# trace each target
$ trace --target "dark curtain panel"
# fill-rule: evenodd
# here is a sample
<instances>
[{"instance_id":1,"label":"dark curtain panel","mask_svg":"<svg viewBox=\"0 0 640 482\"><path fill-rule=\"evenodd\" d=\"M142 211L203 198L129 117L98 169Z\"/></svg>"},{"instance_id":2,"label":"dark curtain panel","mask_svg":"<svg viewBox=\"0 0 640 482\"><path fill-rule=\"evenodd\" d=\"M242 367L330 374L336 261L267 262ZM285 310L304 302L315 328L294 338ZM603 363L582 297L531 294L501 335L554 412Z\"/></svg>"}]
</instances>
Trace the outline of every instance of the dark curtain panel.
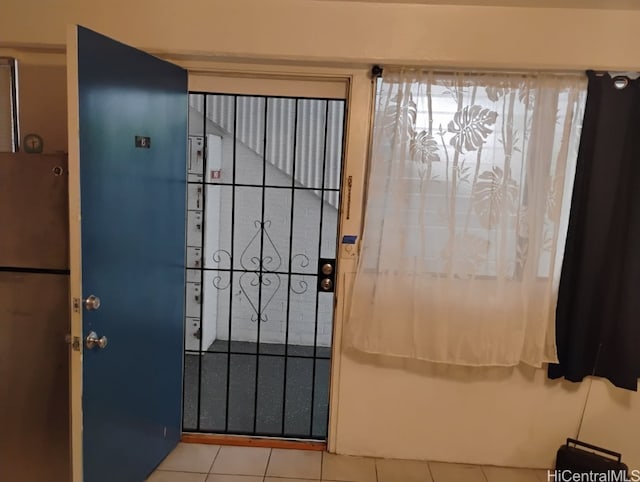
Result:
<instances>
[{"instance_id":1,"label":"dark curtain panel","mask_svg":"<svg viewBox=\"0 0 640 482\"><path fill-rule=\"evenodd\" d=\"M625 88L617 88L615 77L588 72L589 79L587 101L578 159L556 314L557 341L559 364L549 365L549 377L580 381L586 376L593 375L606 378L619 387L636 391L640 368L640 80L629 80Z\"/></svg>"}]
</instances>

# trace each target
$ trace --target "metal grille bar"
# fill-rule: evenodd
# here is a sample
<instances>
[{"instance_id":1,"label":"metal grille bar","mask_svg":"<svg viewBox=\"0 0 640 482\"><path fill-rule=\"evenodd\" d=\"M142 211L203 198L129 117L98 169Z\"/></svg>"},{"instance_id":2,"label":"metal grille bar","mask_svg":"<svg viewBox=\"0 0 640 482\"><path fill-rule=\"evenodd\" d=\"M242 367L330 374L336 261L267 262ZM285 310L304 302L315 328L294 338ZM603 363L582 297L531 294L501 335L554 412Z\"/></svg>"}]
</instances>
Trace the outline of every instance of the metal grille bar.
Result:
<instances>
[{"instance_id":1,"label":"metal grille bar","mask_svg":"<svg viewBox=\"0 0 640 482\"><path fill-rule=\"evenodd\" d=\"M262 113L262 102L266 102L266 97L226 96L219 100L211 96L207 96L204 102L198 97L193 97L190 106L204 115L226 132L234 132L234 137L262 157L268 162L292 177L301 184L307 186L314 186L321 176L322 164L304 163L294 175L294 163L288 161L296 156L289 150L298 149L301 155L311 158L323 159L325 142L334 149L329 152L337 152L322 161L330 163L325 171L328 176L327 182L333 186L339 185L342 160L341 148L343 135L342 122L337 122L327 129L321 122L316 110L323 108L318 103L312 102L297 104L295 114L287 103L281 103L266 116ZM287 141L287 126L294 122L294 117L301 134L295 148ZM267 123L283 126L268 147L261 137L266 130ZM344 103L326 101L327 115L339 117L344 115ZM236 115L236 109L240 109L243 118L249 118L250 122L245 122L238 128L233 122ZM327 201L337 209L338 194L328 196ZM323 130L325 136L323 142L319 142Z\"/></svg>"},{"instance_id":2,"label":"metal grille bar","mask_svg":"<svg viewBox=\"0 0 640 482\"><path fill-rule=\"evenodd\" d=\"M185 347L184 408L196 412L184 417L184 431L306 439L326 439L328 419L314 420L317 405L317 385L326 393L317 376L330 359L330 349L324 342L320 346L319 293L304 294L318 285L318 272L304 270L317 264L324 251L337 247L337 234L324 219L327 214L335 215L337 224L343 151L344 101L338 100L214 94L199 93L190 95L191 114L199 126L193 136L202 138L201 174L189 176L188 185L202 195L201 217L198 235L187 245L197 253L187 268L189 280L199 279L199 338L196 349ZM215 136L219 137L223 158L211 165L210 152L217 143ZM204 340L207 328L212 322L218 327L211 345ZM314 227L300 228L301 218L316 219ZM275 305L282 306L282 320L273 320ZM304 237L307 229L319 234L313 241ZM252 327L255 342L246 337L247 326ZM214 296L216 301L213 309L204 307ZM273 339L280 332L285 344ZM272 206L270 202L285 202L286 206ZM224 395L224 400L213 400L216 394ZM255 158L255 169L246 167ZM324 246L326 239L336 241ZM305 325L312 331L305 335Z\"/></svg>"}]
</instances>

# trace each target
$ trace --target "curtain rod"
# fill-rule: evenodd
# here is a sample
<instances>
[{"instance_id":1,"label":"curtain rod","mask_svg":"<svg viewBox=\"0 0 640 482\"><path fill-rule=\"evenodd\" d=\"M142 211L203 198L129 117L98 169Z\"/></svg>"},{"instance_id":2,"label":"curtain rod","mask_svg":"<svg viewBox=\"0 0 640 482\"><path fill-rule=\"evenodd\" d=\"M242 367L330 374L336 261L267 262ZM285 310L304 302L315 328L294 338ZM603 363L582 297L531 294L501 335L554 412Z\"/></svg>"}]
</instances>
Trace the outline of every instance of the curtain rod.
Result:
<instances>
[{"instance_id":1,"label":"curtain rod","mask_svg":"<svg viewBox=\"0 0 640 482\"><path fill-rule=\"evenodd\" d=\"M399 66L394 65L387 67L391 69L403 69L420 71L425 73L430 72L434 72L445 75L466 74L498 74L525 75L533 75L541 73L545 73L559 75L576 75L585 74L590 69L580 70L569 70L561 71L549 69L540 69L536 70L532 69L513 70L489 69L467 69L463 68L459 69L443 68L434 67L430 68L425 68L425 66ZM626 77L632 79L640 77L640 73L628 71L619 71L591 70L595 75L600 76L608 74L613 78L618 77ZM376 64L371 67L371 77L374 79L382 77L384 72L384 67Z\"/></svg>"}]
</instances>

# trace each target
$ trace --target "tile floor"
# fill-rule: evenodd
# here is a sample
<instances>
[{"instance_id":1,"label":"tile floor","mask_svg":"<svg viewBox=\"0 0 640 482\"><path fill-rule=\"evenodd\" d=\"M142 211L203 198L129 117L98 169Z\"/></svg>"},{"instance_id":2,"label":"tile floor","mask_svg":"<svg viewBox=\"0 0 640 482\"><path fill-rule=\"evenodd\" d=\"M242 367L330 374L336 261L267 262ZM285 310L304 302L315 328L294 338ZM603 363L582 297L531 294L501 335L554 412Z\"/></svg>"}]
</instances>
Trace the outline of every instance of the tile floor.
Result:
<instances>
[{"instance_id":1,"label":"tile floor","mask_svg":"<svg viewBox=\"0 0 640 482\"><path fill-rule=\"evenodd\" d=\"M322 481L357 482L547 482L546 470L523 469L444 463L342 456L313 451L190 444L180 444L146 481L151 482L299 482Z\"/></svg>"}]
</instances>

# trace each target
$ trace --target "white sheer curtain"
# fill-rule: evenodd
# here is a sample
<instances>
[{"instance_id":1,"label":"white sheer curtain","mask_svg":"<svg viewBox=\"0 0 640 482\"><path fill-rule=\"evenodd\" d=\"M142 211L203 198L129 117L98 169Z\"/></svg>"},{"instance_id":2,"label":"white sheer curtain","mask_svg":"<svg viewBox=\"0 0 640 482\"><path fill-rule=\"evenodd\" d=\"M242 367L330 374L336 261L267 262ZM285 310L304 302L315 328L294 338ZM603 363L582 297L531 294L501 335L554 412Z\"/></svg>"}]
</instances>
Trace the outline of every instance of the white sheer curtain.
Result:
<instances>
[{"instance_id":1,"label":"white sheer curtain","mask_svg":"<svg viewBox=\"0 0 640 482\"><path fill-rule=\"evenodd\" d=\"M587 83L586 76L481 74L449 74L402 71L386 71L378 86L371 169L368 188L363 241L351 299L351 311L346 330L346 344L367 352L454 364L511 366L522 362L535 366L557 360L554 328L556 299Z\"/></svg>"}]
</instances>

